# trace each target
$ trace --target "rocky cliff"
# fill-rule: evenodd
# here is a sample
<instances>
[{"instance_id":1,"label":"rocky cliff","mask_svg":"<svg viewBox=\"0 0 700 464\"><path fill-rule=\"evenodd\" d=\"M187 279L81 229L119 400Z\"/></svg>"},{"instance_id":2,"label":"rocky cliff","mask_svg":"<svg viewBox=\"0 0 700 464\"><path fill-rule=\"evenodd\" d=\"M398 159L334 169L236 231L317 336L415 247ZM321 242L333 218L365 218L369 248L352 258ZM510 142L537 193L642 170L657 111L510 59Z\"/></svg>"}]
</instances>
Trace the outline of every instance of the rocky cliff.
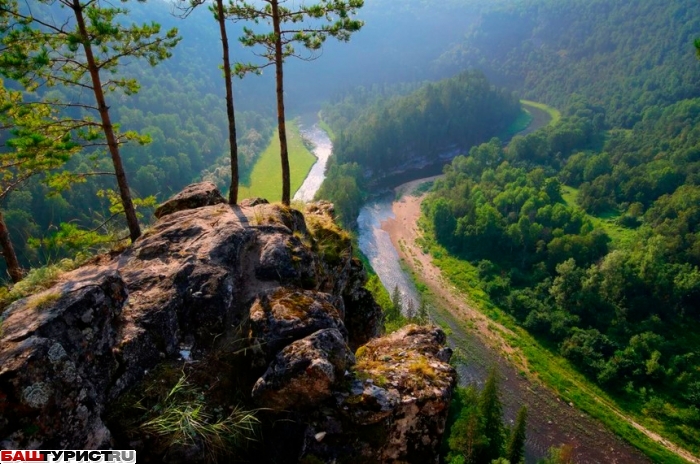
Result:
<instances>
[{"instance_id":1,"label":"rocky cliff","mask_svg":"<svg viewBox=\"0 0 700 464\"><path fill-rule=\"evenodd\" d=\"M348 462L363 459L373 462L435 462L455 378L442 332L436 328L411 326L384 338L381 310L363 287L366 277L360 262L352 258L351 240L334 222L332 204L308 204L304 213L260 200L248 200L232 209L210 183L194 184L158 208L154 226L124 252L98 256L84 266L63 276L54 287L16 302L3 312L0 340L0 449L137 448L140 461L193 462L239 457L264 462Z\"/></svg>"}]
</instances>

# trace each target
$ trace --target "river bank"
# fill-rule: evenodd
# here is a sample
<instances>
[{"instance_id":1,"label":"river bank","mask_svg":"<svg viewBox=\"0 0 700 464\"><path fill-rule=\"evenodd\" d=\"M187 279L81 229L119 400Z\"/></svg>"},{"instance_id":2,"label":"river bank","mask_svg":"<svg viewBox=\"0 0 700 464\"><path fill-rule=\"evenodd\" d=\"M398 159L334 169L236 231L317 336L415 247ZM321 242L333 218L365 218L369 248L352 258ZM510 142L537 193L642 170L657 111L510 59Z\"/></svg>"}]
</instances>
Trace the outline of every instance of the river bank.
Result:
<instances>
[{"instance_id":1,"label":"river bank","mask_svg":"<svg viewBox=\"0 0 700 464\"><path fill-rule=\"evenodd\" d=\"M526 446L526 462L533 463L545 456L549 447L569 444L574 447L578 463L643 463L651 461L600 423L560 398L531 375L526 375L528 368L525 357L507 342L514 335L468 304L468 297L457 292L432 262L432 258L415 245L415 240L420 234L417 224L422 196L407 196L418 184L440 177L435 175L425 180L427 174L440 174L442 164L439 169L405 172L391 179L393 184L384 188L390 188L402 183L400 187L376 198L362 207L358 219L358 244L389 293L398 286L405 308L411 299L417 305L421 296L406 270L418 276L418 281L430 291L433 309L431 319L447 329L449 343L462 361L459 366L460 380L463 385L471 383L482 385L490 366L496 366L501 377L506 420L512 424L520 404L528 405L530 413ZM551 122L546 112L535 108L530 126L519 134L529 133ZM325 143L316 131L306 135L314 144Z\"/></svg>"},{"instance_id":2,"label":"river bank","mask_svg":"<svg viewBox=\"0 0 700 464\"><path fill-rule=\"evenodd\" d=\"M480 386L490 366L496 366L500 376L506 421L513 421L519 407L524 404L529 408L528 435L526 443L526 462L532 463L545 456L548 448L565 444L572 446L577 463L642 463L651 461L600 423L559 398L554 392L544 386L530 373L526 358L507 341L515 335L509 329L493 321L468 303L468 296L462 294L442 276L441 271L432 263L432 257L415 244L421 233L417 224L424 195L414 196L409 194L421 183L435 178L411 181L395 190L400 199L392 203L393 216L382 223L382 230L386 232L401 258L430 292L435 310L432 315L436 322L449 330L448 340L453 349L461 351L459 370L462 384L475 383Z\"/></svg>"}]
</instances>

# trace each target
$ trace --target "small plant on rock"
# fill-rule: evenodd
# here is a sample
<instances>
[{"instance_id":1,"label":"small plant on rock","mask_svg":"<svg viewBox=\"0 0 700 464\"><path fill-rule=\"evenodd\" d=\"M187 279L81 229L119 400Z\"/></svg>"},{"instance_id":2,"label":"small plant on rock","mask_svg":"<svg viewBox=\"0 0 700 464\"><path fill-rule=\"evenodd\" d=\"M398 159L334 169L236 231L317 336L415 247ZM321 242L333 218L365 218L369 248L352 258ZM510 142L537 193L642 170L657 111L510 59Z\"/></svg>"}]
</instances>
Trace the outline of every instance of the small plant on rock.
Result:
<instances>
[{"instance_id":1,"label":"small plant on rock","mask_svg":"<svg viewBox=\"0 0 700 464\"><path fill-rule=\"evenodd\" d=\"M161 402L152 407L147 414L148 419L140 425L140 431L162 438L165 448L197 446L202 448L210 461L217 462L219 457L244 446L247 442L255 439L256 426L259 422L254 412L235 408L226 415L223 410L209 410L203 393L187 381L187 377L183 374Z\"/></svg>"}]
</instances>

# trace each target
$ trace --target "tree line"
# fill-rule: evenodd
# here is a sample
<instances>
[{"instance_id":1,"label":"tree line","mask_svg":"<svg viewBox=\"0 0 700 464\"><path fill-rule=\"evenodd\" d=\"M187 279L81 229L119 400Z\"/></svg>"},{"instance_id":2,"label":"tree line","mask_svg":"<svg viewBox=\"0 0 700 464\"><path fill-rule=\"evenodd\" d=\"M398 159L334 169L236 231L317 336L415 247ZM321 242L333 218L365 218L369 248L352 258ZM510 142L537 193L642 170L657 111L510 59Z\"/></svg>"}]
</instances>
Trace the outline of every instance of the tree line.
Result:
<instances>
[{"instance_id":1,"label":"tree line","mask_svg":"<svg viewBox=\"0 0 700 464\"><path fill-rule=\"evenodd\" d=\"M700 403L698 324L700 313L700 274L697 235L700 226L696 119L700 113L697 99L682 101L664 108L650 107L632 130L610 131L604 141L594 133L598 111L576 98L560 124L512 141L506 149L497 139L473 148L467 157L456 157L423 205L433 236L452 253L474 263L481 285L493 302L511 314L525 328L567 358L585 375L644 415L664 423L669 434L688 443L697 443Z\"/></svg>"},{"instance_id":2,"label":"tree line","mask_svg":"<svg viewBox=\"0 0 700 464\"><path fill-rule=\"evenodd\" d=\"M520 103L510 92L493 87L481 72L465 72L451 78L422 85L414 90L409 86L398 87L394 95L381 88L363 89L323 108L322 115L335 134L334 154L327 167L326 178L317 196L333 201L341 219L347 225L352 225L368 190L379 183L389 174L406 169L415 168L440 162L441 156L449 158L451 153L457 153L504 131L520 112Z\"/></svg>"},{"instance_id":3,"label":"tree line","mask_svg":"<svg viewBox=\"0 0 700 464\"><path fill-rule=\"evenodd\" d=\"M109 201L111 216L123 216L132 242L140 236L141 230L136 207L154 202L134 200L126 173L123 148L128 141L147 144L150 138L121 127L111 107L111 101L124 101L138 92L140 86L135 78L129 77L125 61L142 60L153 66L168 58L180 39L176 28L163 31L155 22L126 25L122 19L129 11L98 0L60 0L57 4L42 1L25 5L11 0L0 5L0 29L2 36L0 54L0 74L6 78L2 111L4 173L3 198L33 177L42 176L50 188L60 191L93 176L109 176L116 179L116 191L111 187L98 192ZM362 0L335 1L286 7L277 0L265 0L262 5L238 1L225 6L220 1L211 9L220 32L224 73L228 142L230 154L230 174L229 203L237 204L239 173L238 149L233 99L232 76L234 72L240 76L275 65L278 123L283 171L283 202L289 205L290 193L284 110L283 63L289 56L298 56L293 44L298 43L311 52L318 50L329 35L345 41L363 25L352 16L363 4ZM245 20L251 23L269 23L270 33L245 28L241 41L247 47L262 47L263 63L236 63L234 67L229 60L226 20ZM17 281L23 276L7 227L4 222L0 227L0 245L12 280ZM78 152L88 152L89 167L86 171L64 169ZM112 166L103 172L102 153L108 153ZM202 4L195 1L181 7L186 14ZM138 171L148 181L155 179L154 172ZM76 230L72 225L66 225L62 231ZM185 164L185 160L175 161L172 165Z\"/></svg>"}]
</instances>

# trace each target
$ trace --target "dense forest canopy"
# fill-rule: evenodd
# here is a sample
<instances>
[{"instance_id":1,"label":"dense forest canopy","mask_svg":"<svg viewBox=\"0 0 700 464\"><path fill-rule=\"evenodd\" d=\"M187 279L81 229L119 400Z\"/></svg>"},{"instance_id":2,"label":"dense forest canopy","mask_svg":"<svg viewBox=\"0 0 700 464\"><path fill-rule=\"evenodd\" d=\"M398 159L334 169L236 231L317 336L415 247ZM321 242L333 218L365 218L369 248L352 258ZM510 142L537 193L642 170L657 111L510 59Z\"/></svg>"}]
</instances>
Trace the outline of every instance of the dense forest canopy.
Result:
<instances>
[{"instance_id":1,"label":"dense forest canopy","mask_svg":"<svg viewBox=\"0 0 700 464\"><path fill-rule=\"evenodd\" d=\"M484 71L495 83L519 90L522 96L562 107L572 93L579 93L606 109L606 118L612 126L630 127L642 118L645 107L669 104L682 99L700 96L698 81L699 64L693 58L695 51L693 42L700 30L700 4L692 0L671 1L657 0L626 2L603 0L574 0L565 2L552 0L509 1L501 0L483 9L479 19L459 43L455 43L438 61L443 66L454 70L474 67Z\"/></svg>"},{"instance_id":2,"label":"dense forest canopy","mask_svg":"<svg viewBox=\"0 0 700 464\"><path fill-rule=\"evenodd\" d=\"M434 164L504 131L520 113L519 101L509 91L494 88L480 72L465 72L451 78L424 85L405 95L381 96L387 89L377 88L349 95L323 108L323 118L335 132L334 155L329 164L327 178L318 195L333 200L345 224L352 224L362 200L362 190L366 191L385 177L395 172ZM398 93L407 88L397 88Z\"/></svg>"},{"instance_id":3,"label":"dense forest canopy","mask_svg":"<svg viewBox=\"0 0 700 464\"><path fill-rule=\"evenodd\" d=\"M565 9L545 1L512 5L485 16L460 45L442 59L476 63L497 81L521 88L526 95L570 108L562 124L577 129L562 137L555 137L556 127L514 140L503 153L498 169L478 163L485 151L497 152L497 146L474 147L469 158L456 160L425 207L439 242L477 266L483 288L498 305L512 314L524 327L567 357L585 374L648 419L661 425L668 435L692 449L697 449L700 400L698 379L700 292L698 249L698 146L699 62L694 58L693 39L700 27L697 2L644 2L624 5L613 2L568 2ZM533 176L560 189L558 194L536 189ZM504 256L482 242L494 240L511 251ZM511 24L514 35L490 26Z\"/></svg>"}]
</instances>

